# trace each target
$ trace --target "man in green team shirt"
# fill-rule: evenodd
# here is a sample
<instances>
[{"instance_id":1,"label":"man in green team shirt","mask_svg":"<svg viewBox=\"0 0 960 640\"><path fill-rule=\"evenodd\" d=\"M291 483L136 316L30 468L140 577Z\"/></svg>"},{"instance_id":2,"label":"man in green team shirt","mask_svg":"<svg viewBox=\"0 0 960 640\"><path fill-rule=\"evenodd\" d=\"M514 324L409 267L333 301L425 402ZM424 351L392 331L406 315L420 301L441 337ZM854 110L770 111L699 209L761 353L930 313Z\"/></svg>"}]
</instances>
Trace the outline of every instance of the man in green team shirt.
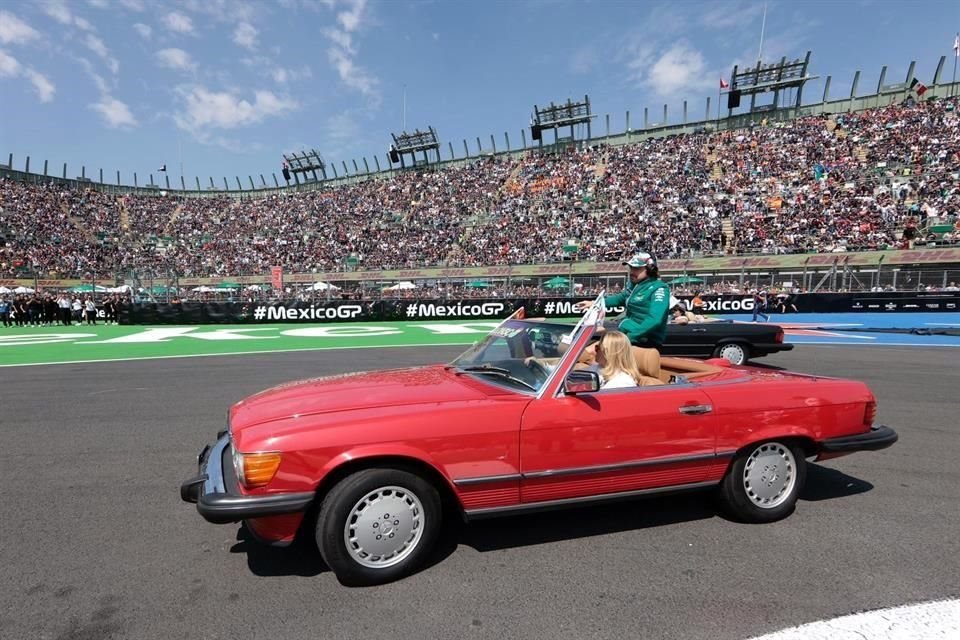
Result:
<instances>
[{"instance_id":1,"label":"man in green team shirt","mask_svg":"<svg viewBox=\"0 0 960 640\"><path fill-rule=\"evenodd\" d=\"M659 349L665 341L669 316L670 291L668 286L660 280L656 260L649 254L640 252L622 264L629 266L629 282L621 293L606 296L604 302L607 307L625 306L625 316L616 328L626 334L634 346L653 348ZM577 304L578 310L585 310L592 302L587 301Z\"/></svg>"}]
</instances>

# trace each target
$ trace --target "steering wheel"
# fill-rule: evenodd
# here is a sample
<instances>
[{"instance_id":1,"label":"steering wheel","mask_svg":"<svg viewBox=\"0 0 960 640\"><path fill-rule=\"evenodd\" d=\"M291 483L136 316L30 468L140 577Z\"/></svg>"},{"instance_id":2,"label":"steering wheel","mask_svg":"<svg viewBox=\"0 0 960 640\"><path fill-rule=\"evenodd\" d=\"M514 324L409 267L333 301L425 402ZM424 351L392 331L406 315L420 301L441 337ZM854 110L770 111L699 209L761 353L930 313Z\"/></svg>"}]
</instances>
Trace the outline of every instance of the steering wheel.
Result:
<instances>
[{"instance_id":1,"label":"steering wheel","mask_svg":"<svg viewBox=\"0 0 960 640\"><path fill-rule=\"evenodd\" d=\"M550 371L545 367L541 363L535 359L530 359L529 361L525 362L526 366L534 372L542 375L542 380L544 381L550 376Z\"/></svg>"}]
</instances>

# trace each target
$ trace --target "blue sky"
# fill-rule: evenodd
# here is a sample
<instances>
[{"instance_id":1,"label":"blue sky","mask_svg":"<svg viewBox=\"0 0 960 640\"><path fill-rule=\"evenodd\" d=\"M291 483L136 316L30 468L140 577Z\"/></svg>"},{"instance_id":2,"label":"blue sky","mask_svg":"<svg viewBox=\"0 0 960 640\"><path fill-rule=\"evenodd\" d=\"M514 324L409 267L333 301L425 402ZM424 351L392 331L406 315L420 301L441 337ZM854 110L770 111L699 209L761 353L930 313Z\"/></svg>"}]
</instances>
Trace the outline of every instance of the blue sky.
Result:
<instances>
[{"instance_id":1,"label":"blue sky","mask_svg":"<svg viewBox=\"0 0 960 640\"><path fill-rule=\"evenodd\" d=\"M547 0L468 2L449 0L47 0L0 0L0 163L12 152L16 169L28 154L36 171L47 158L55 174L68 162L71 178L86 164L88 177L102 168L111 181L131 182L135 170L141 183L164 162L178 183L180 150L187 179L232 176L279 174L281 153L314 147L335 164L380 154L382 165L392 132L403 128L403 88L407 89L406 129L434 125L444 145L451 140L459 156L466 137L473 152L477 135L486 149L492 132L500 146L505 130L516 146L534 105L589 95L599 116L594 133L605 131L603 116L611 113L611 129L621 131L629 108L634 129L641 126L644 106L659 121L663 103L670 105L671 120L679 118L683 99L689 100L691 118L702 116L707 95L716 98L720 76L728 80L732 64L756 60L764 3L753 0L642 2ZM940 55L948 55L945 78L953 74L953 38L960 26L960 2L867 0L768 1L763 58L797 57L812 49L811 74L833 76L832 97L848 94L854 70L863 69L860 94L875 88L882 65L888 65L888 82L902 82L911 59L917 61L917 77L929 84ZM822 79L809 83L806 96L822 96Z\"/></svg>"}]
</instances>

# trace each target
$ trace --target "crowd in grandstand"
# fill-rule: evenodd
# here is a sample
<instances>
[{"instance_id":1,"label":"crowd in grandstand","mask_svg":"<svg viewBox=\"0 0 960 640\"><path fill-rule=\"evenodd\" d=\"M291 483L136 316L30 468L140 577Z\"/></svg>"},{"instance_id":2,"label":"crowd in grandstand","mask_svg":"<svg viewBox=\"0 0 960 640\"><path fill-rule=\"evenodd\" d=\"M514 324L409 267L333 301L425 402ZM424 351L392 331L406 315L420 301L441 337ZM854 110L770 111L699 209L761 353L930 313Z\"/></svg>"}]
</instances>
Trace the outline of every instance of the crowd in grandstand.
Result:
<instances>
[{"instance_id":1,"label":"crowd in grandstand","mask_svg":"<svg viewBox=\"0 0 960 640\"><path fill-rule=\"evenodd\" d=\"M568 149L561 152L489 157L439 169L416 169L311 191L241 199L226 196L195 198L105 194L93 188L72 189L56 184L30 184L0 179L0 278L29 274L65 278L142 274L191 276L261 274L278 264L287 272L515 264L542 262L619 259L640 246L666 258L727 253L833 252L903 246L923 241L928 219L956 225L960 207L960 119L956 99L929 101L910 106L893 105L862 112L758 125L743 130L649 139L626 145ZM960 232L953 228L936 236L938 244L960 242Z\"/></svg>"}]
</instances>

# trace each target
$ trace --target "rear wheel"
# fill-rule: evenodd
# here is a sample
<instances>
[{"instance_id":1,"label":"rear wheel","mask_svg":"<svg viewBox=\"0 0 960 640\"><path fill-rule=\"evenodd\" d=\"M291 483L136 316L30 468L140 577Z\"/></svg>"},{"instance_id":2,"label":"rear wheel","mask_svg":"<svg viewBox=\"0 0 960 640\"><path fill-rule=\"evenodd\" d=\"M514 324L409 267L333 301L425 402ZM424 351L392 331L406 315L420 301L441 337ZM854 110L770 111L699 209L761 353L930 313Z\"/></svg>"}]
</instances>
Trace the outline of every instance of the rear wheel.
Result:
<instances>
[{"instance_id":1,"label":"rear wheel","mask_svg":"<svg viewBox=\"0 0 960 640\"><path fill-rule=\"evenodd\" d=\"M319 512L316 524L316 539L321 555L343 584L351 586L374 585L396 580L416 570L424 561L434 547L442 518L440 496L431 484L415 474L395 469L367 469L349 476L333 487L327 495Z\"/></svg>"},{"instance_id":2,"label":"rear wheel","mask_svg":"<svg viewBox=\"0 0 960 640\"><path fill-rule=\"evenodd\" d=\"M794 444L775 441L769 441L753 445L738 454L720 485L720 495L726 509L733 517L746 522L769 522L781 519L792 513L805 480L806 464L803 452Z\"/></svg>"},{"instance_id":3,"label":"rear wheel","mask_svg":"<svg viewBox=\"0 0 960 640\"><path fill-rule=\"evenodd\" d=\"M728 343L718 347L715 353L716 357L724 358L735 365L740 365L745 364L749 357L749 350L746 345L739 343Z\"/></svg>"}]
</instances>

